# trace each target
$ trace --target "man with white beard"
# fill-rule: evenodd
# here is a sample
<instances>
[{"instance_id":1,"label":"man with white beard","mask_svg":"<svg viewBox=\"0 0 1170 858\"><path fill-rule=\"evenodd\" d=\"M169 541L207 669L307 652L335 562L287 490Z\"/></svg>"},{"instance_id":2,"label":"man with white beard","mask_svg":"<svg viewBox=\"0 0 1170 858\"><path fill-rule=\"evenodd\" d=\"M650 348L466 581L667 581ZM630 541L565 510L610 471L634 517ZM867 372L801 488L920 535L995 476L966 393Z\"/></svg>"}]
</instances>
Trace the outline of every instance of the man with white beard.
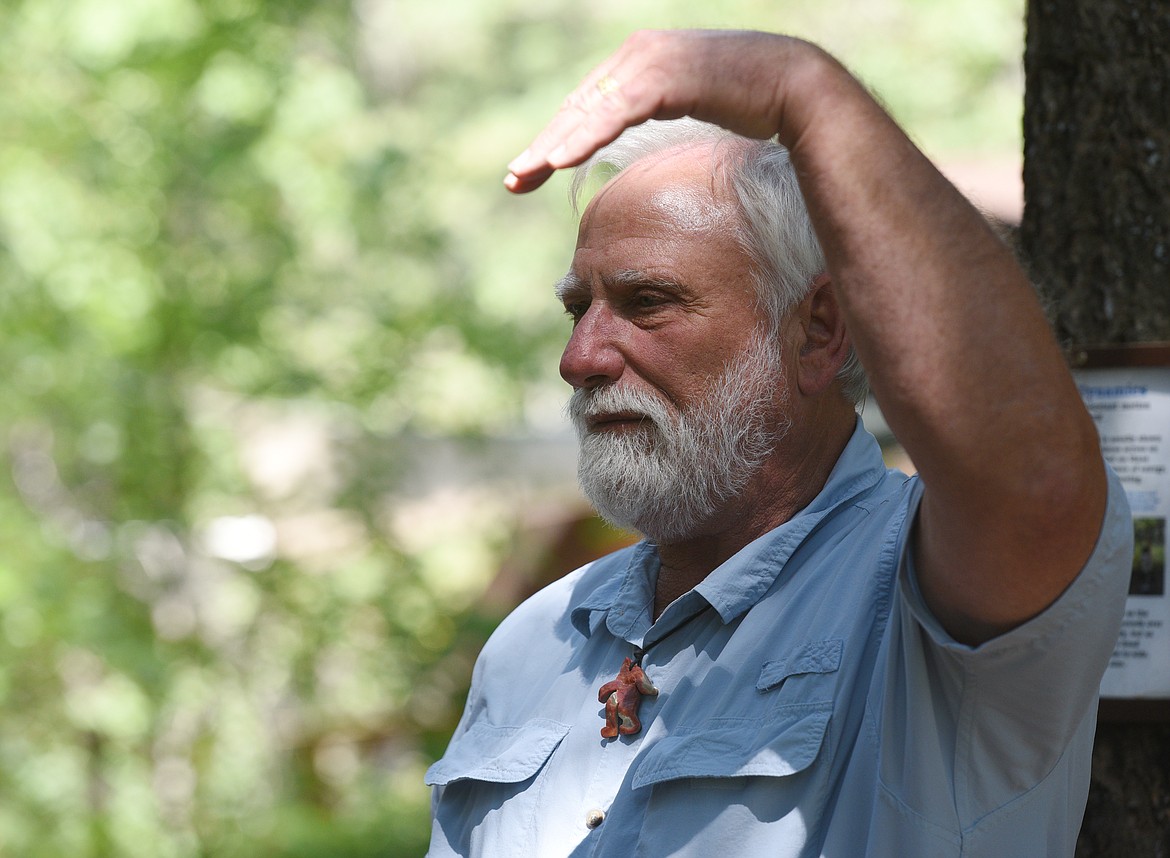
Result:
<instances>
[{"instance_id":1,"label":"man with white beard","mask_svg":"<svg viewBox=\"0 0 1170 858\"><path fill-rule=\"evenodd\" d=\"M432 856L473 855L1030 856L1071 855L1085 804L1098 683L1115 641L1124 604L1132 537L1123 491L1100 457L1097 438L1028 283L1010 253L855 80L822 50L798 40L755 32L637 33L582 83L529 148L509 165L508 189L526 193L557 170L595 159L621 168L583 214L571 268L556 290L574 325L560 368L574 392L569 411L581 437L580 483L604 517L645 534L643 542L573 572L529 600L500 625L480 656L462 721L444 757L427 772L434 790ZM875 397L920 470L915 478L888 471L854 411L865 385L854 355L867 367Z\"/></svg>"},{"instance_id":2,"label":"man with white beard","mask_svg":"<svg viewBox=\"0 0 1170 858\"><path fill-rule=\"evenodd\" d=\"M639 531L660 544L668 544L693 532L724 503L741 492L748 478L760 467L783 436L787 424L769 421L768 403L778 387L781 360L777 343L760 330L747 348L714 381L698 402L672 415L668 404L651 394L612 385L577 388L568 408L580 441L578 476L582 489L602 516L614 524ZM616 414L637 415L639 423L625 432L596 431L599 422Z\"/></svg>"}]
</instances>

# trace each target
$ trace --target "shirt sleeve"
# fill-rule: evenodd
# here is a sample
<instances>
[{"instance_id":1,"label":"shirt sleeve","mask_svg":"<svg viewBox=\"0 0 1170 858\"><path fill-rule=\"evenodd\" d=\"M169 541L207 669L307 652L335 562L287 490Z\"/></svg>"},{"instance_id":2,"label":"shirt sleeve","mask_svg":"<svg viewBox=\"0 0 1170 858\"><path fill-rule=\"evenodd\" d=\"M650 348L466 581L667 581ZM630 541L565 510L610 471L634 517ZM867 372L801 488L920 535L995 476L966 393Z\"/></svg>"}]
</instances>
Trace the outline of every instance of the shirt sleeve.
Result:
<instances>
[{"instance_id":1,"label":"shirt sleeve","mask_svg":"<svg viewBox=\"0 0 1170 858\"><path fill-rule=\"evenodd\" d=\"M1041 614L1009 632L975 647L956 642L926 606L915 579L912 551L903 547L898 577L899 596L891 618L891 647L887 664L888 693L882 729L896 732L890 739L914 765L933 765L941 780L911 783L905 774L884 766L886 773L910 793L949 788L957 823L962 828L1033 788L1053 770L1075 736L1090 740L1100 681L1116 643L1126 599L1132 554L1132 525L1124 488L1110 469L1107 510L1095 548L1086 565L1062 595ZM911 803L930 803L930 795L910 796ZM915 508L922 492L921 483L914 490L911 501ZM931 760L914 760L923 753ZM902 722L893 727L890 717Z\"/></svg>"}]
</instances>

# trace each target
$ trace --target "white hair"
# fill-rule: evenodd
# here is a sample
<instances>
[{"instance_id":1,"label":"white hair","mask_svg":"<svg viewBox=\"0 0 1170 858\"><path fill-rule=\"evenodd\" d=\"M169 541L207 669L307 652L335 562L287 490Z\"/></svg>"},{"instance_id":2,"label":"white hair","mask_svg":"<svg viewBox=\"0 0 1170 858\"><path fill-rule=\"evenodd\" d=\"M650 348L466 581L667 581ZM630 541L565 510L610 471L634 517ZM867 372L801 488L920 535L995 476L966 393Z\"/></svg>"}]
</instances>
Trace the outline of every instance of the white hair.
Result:
<instances>
[{"instance_id":1,"label":"white hair","mask_svg":"<svg viewBox=\"0 0 1170 858\"><path fill-rule=\"evenodd\" d=\"M574 208L587 179L598 165L617 173L644 159L687 148L709 145L716 165L717 177L725 180L739 206L742 226L735 236L754 263L753 276L756 282L758 298L776 334L783 319L807 294L814 279L826 269L825 257L812 225L787 149L776 142L744 138L715 125L688 118L666 121L649 121L628 130L576 169L570 190ZM864 371L853 349L838 375L846 397L856 404L864 400L868 387Z\"/></svg>"}]
</instances>

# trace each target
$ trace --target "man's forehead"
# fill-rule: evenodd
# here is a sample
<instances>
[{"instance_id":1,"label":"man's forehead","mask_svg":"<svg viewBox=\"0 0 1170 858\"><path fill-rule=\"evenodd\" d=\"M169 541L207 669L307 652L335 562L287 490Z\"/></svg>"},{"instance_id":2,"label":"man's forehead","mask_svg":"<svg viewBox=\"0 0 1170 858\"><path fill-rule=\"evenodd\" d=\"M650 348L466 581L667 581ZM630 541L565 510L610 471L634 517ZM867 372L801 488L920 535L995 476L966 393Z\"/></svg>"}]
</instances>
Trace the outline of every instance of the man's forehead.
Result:
<instances>
[{"instance_id":1,"label":"man's forehead","mask_svg":"<svg viewBox=\"0 0 1170 858\"><path fill-rule=\"evenodd\" d=\"M681 148L645 158L618 174L601 189L588 206L582 221L582 226L600 210L618 206L647 218L668 222L681 232L704 232L716 227L725 227L738 211L728 192L712 148L708 145Z\"/></svg>"},{"instance_id":2,"label":"man's forehead","mask_svg":"<svg viewBox=\"0 0 1170 858\"><path fill-rule=\"evenodd\" d=\"M719 224L725 222L730 213L728 204L715 198L708 188L691 184L673 184L654 189L647 199L647 206L657 214L672 221L679 230L686 232L695 232L706 231Z\"/></svg>"}]
</instances>

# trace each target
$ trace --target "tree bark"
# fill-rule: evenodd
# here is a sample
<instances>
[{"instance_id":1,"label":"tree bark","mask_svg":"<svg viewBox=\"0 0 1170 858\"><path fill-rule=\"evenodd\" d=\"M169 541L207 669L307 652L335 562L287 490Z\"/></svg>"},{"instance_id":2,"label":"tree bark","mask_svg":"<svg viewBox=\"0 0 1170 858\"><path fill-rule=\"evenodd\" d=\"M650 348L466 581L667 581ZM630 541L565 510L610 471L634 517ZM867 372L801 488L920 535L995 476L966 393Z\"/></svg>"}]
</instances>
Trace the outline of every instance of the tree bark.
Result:
<instances>
[{"instance_id":1,"label":"tree bark","mask_svg":"<svg viewBox=\"0 0 1170 858\"><path fill-rule=\"evenodd\" d=\"M1170 4L1164 0L1030 0L1028 10L1025 62L1024 165L1025 205L1020 241L1033 275L1053 307L1058 335L1078 344L1138 342L1170 339Z\"/></svg>"},{"instance_id":2,"label":"tree bark","mask_svg":"<svg viewBox=\"0 0 1170 858\"><path fill-rule=\"evenodd\" d=\"M1019 238L1023 258L1048 303L1058 335L1067 346L1170 340L1170 4L1164 0L1029 0L1027 13L1024 182L1025 208ZM1076 858L1170 858L1170 724L1106 722L1099 726L1093 761L1093 779Z\"/></svg>"}]
</instances>

